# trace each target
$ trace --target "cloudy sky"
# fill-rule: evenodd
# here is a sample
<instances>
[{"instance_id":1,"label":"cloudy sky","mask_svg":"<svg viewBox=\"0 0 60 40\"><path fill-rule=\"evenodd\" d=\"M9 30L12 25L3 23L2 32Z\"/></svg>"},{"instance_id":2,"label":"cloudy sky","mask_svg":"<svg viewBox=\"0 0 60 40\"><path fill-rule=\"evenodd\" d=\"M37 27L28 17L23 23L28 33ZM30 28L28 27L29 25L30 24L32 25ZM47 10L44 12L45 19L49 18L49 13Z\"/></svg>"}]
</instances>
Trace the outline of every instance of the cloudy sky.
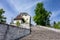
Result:
<instances>
[{"instance_id":1,"label":"cloudy sky","mask_svg":"<svg viewBox=\"0 0 60 40\"><path fill-rule=\"evenodd\" d=\"M45 9L52 12L52 14L50 18L52 24L53 21L59 22L57 21L60 21L60 0L0 0L0 8L3 8L5 12L5 14L4 14L7 18L7 23L10 23L11 19L15 18L20 12L26 12L30 14L32 18L34 15L34 10L36 6L37 3L39 2L43 2L44 4ZM34 24L33 20L32 23L33 24Z\"/></svg>"}]
</instances>

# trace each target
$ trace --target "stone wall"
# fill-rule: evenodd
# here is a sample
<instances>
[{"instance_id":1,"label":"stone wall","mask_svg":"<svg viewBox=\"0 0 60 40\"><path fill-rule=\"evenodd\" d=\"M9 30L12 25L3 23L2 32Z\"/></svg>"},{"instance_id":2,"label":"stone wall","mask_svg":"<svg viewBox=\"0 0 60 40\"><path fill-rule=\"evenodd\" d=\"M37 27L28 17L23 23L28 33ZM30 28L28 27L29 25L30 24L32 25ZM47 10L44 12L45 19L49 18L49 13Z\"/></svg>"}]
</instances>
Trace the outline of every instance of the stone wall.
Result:
<instances>
[{"instance_id":1,"label":"stone wall","mask_svg":"<svg viewBox=\"0 0 60 40\"><path fill-rule=\"evenodd\" d=\"M30 29L27 29L14 26L6 24L4 24L0 23L0 40L14 40L22 37L26 35L30 34Z\"/></svg>"},{"instance_id":2,"label":"stone wall","mask_svg":"<svg viewBox=\"0 0 60 40\"><path fill-rule=\"evenodd\" d=\"M24 24L26 23L22 24L18 27L29 29L30 29L30 24Z\"/></svg>"}]
</instances>

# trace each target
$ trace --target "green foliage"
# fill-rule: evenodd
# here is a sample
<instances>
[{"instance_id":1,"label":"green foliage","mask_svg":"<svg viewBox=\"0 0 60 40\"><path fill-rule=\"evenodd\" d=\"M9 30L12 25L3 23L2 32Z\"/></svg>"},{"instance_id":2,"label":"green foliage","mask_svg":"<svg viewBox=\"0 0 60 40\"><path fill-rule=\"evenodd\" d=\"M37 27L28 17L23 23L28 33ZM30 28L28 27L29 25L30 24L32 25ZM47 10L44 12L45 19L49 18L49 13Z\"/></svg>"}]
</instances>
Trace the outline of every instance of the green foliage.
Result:
<instances>
[{"instance_id":1,"label":"green foliage","mask_svg":"<svg viewBox=\"0 0 60 40\"><path fill-rule=\"evenodd\" d=\"M0 22L2 23L6 23L6 17L5 17L2 15L6 12L2 9L0 9Z\"/></svg>"},{"instance_id":2,"label":"green foliage","mask_svg":"<svg viewBox=\"0 0 60 40\"><path fill-rule=\"evenodd\" d=\"M54 24L54 28L59 29L60 29L60 22Z\"/></svg>"},{"instance_id":3,"label":"green foliage","mask_svg":"<svg viewBox=\"0 0 60 40\"><path fill-rule=\"evenodd\" d=\"M16 23L17 26L20 26L20 22L18 20Z\"/></svg>"},{"instance_id":4,"label":"green foliage","mask_svg":"<svg viewBox=\"0 0 60 40\"><path fill-rule=\"evenodd\" d=\"M49 20L51 12L49 12L46 10L45 9L43 6L43 3L37 3L35 10L35 16L33 18L35 22L37 25L50 26L50 20Z\"/></svg>"}]
</instances>

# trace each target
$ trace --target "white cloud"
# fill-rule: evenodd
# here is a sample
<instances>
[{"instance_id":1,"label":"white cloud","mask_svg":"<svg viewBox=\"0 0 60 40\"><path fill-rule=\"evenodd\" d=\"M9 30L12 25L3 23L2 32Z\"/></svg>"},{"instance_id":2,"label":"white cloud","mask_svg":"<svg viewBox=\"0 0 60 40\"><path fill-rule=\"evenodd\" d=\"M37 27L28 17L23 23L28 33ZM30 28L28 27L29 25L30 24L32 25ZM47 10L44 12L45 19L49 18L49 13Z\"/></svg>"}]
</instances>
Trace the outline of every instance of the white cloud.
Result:
<instances>
[{"instance_id":1,"label":"white cloud","mask_svg":"<svg viewBox=\"0 0 60 40\"><path fill-rule=\"evenodd\" d=\"M56 11L53 11L51 17L51 19L56 18L59 14L60 16L60 10Z\"/></svg>"},{"instance_id":2,"label":"white cloud","mask_svg":"<svg viewBox=\"0 0 60 40\"><path fill-rule=\"evenodd\" d=\"M60 16L59 18L60 13L60 10L56 10L58 11L53 11L51 16L50 19L52 24L55 20L56 22L60 21Z\"/></svg>"},{"instance_id":3,"label":"white cloud","mask_svg":"<svg viewBox=\"0 0 60 40\"><path fill-rule=\"evenodd\" d=\"M56 11L53 11L51 17L53 17L53 18L60 14L60 10Z\"/></svg>"},{"instance_id":4,"label":"white cloud","mask_svg":"<svg viewBox=\"0 0 60 40\"><path fill-rule=\"evenodd\" d=\"M13 12L10 12L10 11L5 8L7 7L4 7L0 2L0 8L1 8L6 12L3 14L7 19L6 18L7 23L10 23L12 17L14 17L11 13Z\"/></svg>"},{"instance_id":5,"label":"white cloud","mask_svg":"<svg viewBox=\"0 0 60 40\"><path fill-rule=\"evenodd\" d=\"M27 0L19 0L21 1L17 0L9 0L7 1L11 3L10 4L14 6L16 9L16 10L20 11L24 11L30 8L36 4L38 2L42 0L36 0L38 1L34 0L36 1L32 0L30 2Z\"/></svg>"}]
</instances>

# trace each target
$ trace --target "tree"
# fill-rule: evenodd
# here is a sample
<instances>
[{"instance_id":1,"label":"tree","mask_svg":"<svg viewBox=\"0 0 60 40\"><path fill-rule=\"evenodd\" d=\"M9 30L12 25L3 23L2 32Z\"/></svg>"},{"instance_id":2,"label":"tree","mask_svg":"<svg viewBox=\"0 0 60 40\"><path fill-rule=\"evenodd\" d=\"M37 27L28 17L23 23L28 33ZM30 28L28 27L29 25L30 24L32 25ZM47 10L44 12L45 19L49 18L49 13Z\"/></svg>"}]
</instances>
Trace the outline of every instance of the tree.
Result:
<instances>
[{"instance_id":1,"label":"tree","mask_svg":"<svg viewBox=\"0 0 60 40\"><path fill-rule=\"evenodd\" d=\"M56 24L55 20L54 22L54 26Z\"/></svg>"},{"instance_id":2,"label":"tree","mask_svg":"<svg viewBox=\"0 0 60 40\"><path fill-rule=\"evenodd\" d=\"M53 27L59 29L60 29L60 22L56 23L55 23Z\"/></svg>"},{"instance_id":3,"label":"tree","mask_svg":"<svg viewBox=\"0 0 60 40\"><path fill-rule=\"evenodd\" d=\"M6 23L6 17L5 17L2 15L6 12L2 9L0 9L0 22L2 23Z\"/></svg>"},{"instance_id":4,"label":"tree","mask_svg":"<svg viewBox=\"0 0 60 40\"><path fill-rule=\"evenodd\" d=\"M57 25L56 24L55 20L53 23L53 26Z\"/></svg>"},{"instance_id":5,"label":"tree","mask_svg":"<svg viewBox=\"0 0 60 40\"><path fill-rule=\"evenodd\" d=\"M45 9L43 6L43 3L37 3L35 10L35 17L34 15L33 19L37 25L39 25L48 26L46 25L50 26L50 20L49 20L51 12L49 12L46 10Z\"/></svg>"},{"instance_id":6,"label":"tree","mask_svg":"<svg viewBox=\"0 0 60 40\"><path fill-rule=\"evenodd\" d=\"M20 26L20 22L18 20L16 23L17 26Z\"/></svg>"}]
</instances>

